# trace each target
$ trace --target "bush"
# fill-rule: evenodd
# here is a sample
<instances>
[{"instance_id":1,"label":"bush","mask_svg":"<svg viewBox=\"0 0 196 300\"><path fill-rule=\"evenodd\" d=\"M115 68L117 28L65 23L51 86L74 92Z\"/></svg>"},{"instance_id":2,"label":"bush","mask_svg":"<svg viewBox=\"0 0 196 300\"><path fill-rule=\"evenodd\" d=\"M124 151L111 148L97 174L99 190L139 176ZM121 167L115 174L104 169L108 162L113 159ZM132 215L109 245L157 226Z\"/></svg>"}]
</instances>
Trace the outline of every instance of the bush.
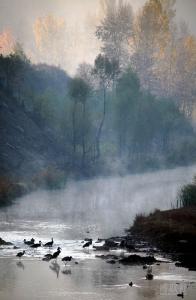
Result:
<instances>
[{"instance_id":1,"label":"bush","mask_svg":"<svg viewBox=\"0 0 196 300\"><path fill-rule=\"evenodd\" d=\"M3 177L0 177L0 207L6 206L10 204L11 204L12 200L25 194L26 190L25 186L23 184L19 183L13 182L7 178Z\"/></svg>"},{"instance_id":2,"label":"bush","mask_svg":"<svg viewBox=\"0 0 196 300\"><path fill-rule=\"evenodd\" d=\"M183 187L181 189L178 197L177 206L184 207L195 206L196 204L196 184L194 183L186 185Z\"/></svg>"}]
</instances>

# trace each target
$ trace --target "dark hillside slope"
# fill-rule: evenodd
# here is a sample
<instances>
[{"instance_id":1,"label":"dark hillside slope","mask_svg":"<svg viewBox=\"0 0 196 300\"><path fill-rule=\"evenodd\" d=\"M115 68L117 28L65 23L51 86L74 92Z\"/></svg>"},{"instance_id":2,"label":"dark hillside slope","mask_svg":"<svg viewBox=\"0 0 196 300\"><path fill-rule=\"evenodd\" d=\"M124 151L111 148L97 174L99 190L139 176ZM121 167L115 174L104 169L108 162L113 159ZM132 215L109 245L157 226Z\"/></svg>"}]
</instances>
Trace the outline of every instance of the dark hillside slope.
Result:
<instances>
[{"instance_id":1,"label":"dark hillside slope","mask_svg":"<svg viewBox=\"0 0 196 300\"><path fill-rule=\"evenodd\" d=\"M55 139L55 138L50 131L39 127L30 115L31 114L26 113L24 109L16 104L15 99L6 97L1 91L0 94L0 177L8 177L12 180L16 181L20 180L25 181L30 180L45 170L50 167L59 169L63 167L63 159L64 155L63 148Z\"/></svg>"}]
</instances>

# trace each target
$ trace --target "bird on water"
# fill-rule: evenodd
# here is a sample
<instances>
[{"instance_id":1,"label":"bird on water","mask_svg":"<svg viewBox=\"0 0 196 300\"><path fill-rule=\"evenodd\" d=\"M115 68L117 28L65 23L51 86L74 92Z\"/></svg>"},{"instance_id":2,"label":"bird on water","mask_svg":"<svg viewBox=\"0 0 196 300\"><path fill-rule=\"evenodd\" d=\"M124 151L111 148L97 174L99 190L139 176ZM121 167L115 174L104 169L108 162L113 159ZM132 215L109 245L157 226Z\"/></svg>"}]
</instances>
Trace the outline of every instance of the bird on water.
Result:
<instances>
[{"instance_id":1,"label":"bird on water","mask_svg":"<svg viewBox=\"0 0 196 300\"><path fill-rule=\"evenodd\" d=\"M15 256L20 258L25 254L25 250L21 251L23 252L19 252L16 254L17 255Z\"/></svg>"},{"instance_id":2,"label":"bird on water","mask_svg":"<svg viewBox=\"0 0 196 300\"><path fill-rule=\"evenodd\" d=\"M28 241L25 239L24 240L24 244L31 246L30 245L34 244L35 241L33 237L32 239Z\"/></svg>"},{"instance_id":3,"label":"bird on water","mask_svg":"<svg viewBox=\"0 0 196 300\"><path fill-rule=\"evenodd\" d=\"M70 261L72 260L72 256L66 256L62 258L62 260L65 264L65 265Z\"/></svg>"},{"instance_id":4,"label":"bird on water","mask_svg":"<svg viewBox=\"0 0 196 300\"><path fill-rule=\"evenodd\" d=\"M92 239L90 240L83 245L83 248L89 248L90 245L92 245Z\"/></svg>"},{"instance_id":5,"label":"bird on water","mask_svg":"<svg viewBox=\"0 0 196 300\"><path fill-rule=\"evenodd\" d=\"M52 254L47 254L43 256L45 257L41 260L46 261L50 261L52 258Z\"/></svg>"},{"instance_id":6,"label":"bird on water","mask_svg":"<svg viewBox=\"0 0 196 300\"><path fill-rule=\"evenodd\" d=\"M57 258L61 252L62 249L59 247L58 247L56 252L53 253L52 258L53 259L57 259Z\"/></svg>"},{"instance_id":7,"label":"bird on water","mask_svg":"<svg viewBox=\"0 0 196 300\"><path fill-rule=\"evenodd\" d=\"M44 244L44 247L52 247L54 242L52 237L51 240L51 241Z\"/></svg>"},{"instance_id":8,"label":"bird on water","mask_svg":"<svg viewBox=\"0 0 196 300\"><path fill-rule=\"evenodd\" d=\"M41 260L46 261L50 261L52 259L57 259L57 258L61 252L61 248L59 247L58 247L56 252L55 252L52 254L47 254L43 256L45 257Z\"/></svg>"},{"instance_id":9,"label":"bird on water","mask_svg":"<svg viewBox=\"0 0 196 300\"><path fill-rule=\"evenodd\" d=\"M42 242L40 240L39 243L33 244L29 246L32 248L36 248L41 247Z\"/></svg>"}]
</instances>

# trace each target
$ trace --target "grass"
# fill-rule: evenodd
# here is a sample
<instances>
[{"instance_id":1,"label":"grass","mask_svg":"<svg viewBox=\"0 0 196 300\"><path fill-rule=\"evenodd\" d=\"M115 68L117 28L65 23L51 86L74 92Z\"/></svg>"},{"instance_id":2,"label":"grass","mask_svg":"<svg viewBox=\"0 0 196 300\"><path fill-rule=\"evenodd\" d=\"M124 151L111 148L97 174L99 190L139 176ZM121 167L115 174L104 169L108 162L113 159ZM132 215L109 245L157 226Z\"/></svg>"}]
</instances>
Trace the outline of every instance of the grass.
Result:
<instances>
[{"instance_id":1,"label":"grass","mask_svg":"<svg viewBox=\"0 0 196 300\"><path fill-rule=\"evenodd\" d=\"M148 216L141 215L137 215L135 219L134 223L130 231L133 233L141 234L141 235L150 237L157 240L162 240L170 238L174 238L174 240L187 239L191 238L196 238L196 208L194 205L193 207L176 209L165 211L156 211Z\"/></svg>"},{"instance_id":2,"label":"grass","mask_svg":"<svg viewBox=\"0 0 196 300\"><path fill-rule=\"evenodd\" d=\"M186 185L183 187L182 187L178 196L177 203L177 207L183 207L196 206L196 184L194 183Z\"/></svg>"}]
</instances>

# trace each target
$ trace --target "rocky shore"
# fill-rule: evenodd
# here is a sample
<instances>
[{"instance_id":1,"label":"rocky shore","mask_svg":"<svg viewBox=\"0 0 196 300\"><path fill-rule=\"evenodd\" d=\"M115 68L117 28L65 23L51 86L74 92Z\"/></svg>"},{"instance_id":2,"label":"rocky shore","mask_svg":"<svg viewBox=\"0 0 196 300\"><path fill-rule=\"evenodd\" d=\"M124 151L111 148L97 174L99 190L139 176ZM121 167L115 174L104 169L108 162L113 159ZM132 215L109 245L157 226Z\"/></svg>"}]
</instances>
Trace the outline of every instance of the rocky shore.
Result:
<instances>
[{"instance_id":1,"label":"rocky shore","mask_svg":"<svg viewBox=\"0 0 196 300\"><path fill-rule=\"evenodd\" d=\"M104 240L101 246L98 243L92 247L96 250L106 251L106 254L96 256L103 259L108 263L113 264L117 263L129 265L149 265L162 263L156 258L161 256L175 261L177 267L184 267L190 270L196 270L196 261L195 257L196 249L196 207L192 207L190 208L184 208L162 211L157 210L153 213L147 216L141 215L136 216L133 226L127 231L127 235L122 237L114 237Z\"/></svg>"},{"instance_id":2,"label":"rocky shore","mask_svg":"<svg viewBox=\"0 0 196 300\"><path fill-rule=\"evenodd\" d=\"M165 211L156 211L147 216L141 215L136 216L133 226L128 230L128 235L132 236L133 239L138 240L146 242L152 247L156 247L161 251L165 253L174 260L178 261L175 265L189 268L191 270L196 270L196 260L195 256L196 250L196 207L191 207L189 208L184 208L176 209Z\"/></svg>"}]
</instances>

